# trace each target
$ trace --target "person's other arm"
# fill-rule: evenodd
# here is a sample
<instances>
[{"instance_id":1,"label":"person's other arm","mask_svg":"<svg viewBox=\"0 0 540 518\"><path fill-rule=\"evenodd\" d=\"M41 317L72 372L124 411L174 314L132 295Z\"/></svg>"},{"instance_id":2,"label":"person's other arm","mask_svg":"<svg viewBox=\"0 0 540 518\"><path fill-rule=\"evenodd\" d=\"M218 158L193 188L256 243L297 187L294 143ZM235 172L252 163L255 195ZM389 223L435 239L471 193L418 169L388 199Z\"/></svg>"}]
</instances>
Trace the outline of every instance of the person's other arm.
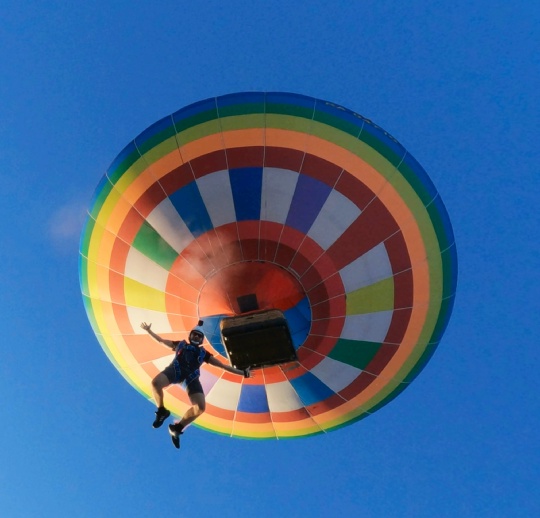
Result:
<instances>
[{"instance_id":1,"label":"person's other arm","mask_svg":"<svg viewBox=\"0 0 540 518\"><path fill-rule=\"evenodd\" d=\"M210 356L207 362L211 365L221 368L226 371L239 375L243 376L247 378L252 377L253 375L250 368L243 370L237 369L229 365L224 364L219 360L213 356Z\"/></svg>"}]
</instances>

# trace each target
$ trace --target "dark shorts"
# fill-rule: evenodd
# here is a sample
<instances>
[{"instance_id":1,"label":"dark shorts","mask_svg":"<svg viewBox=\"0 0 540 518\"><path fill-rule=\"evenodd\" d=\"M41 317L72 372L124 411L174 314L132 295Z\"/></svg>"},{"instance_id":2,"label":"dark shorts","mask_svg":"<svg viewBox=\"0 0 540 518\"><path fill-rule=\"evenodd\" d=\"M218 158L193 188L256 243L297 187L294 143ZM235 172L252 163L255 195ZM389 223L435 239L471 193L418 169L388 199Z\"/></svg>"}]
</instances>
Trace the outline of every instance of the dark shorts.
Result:
<instances>
[{"instance_id":1,"label":"dark shorts","mask_svg":"<svg viewBox=\"0 0 540 518\"><path fill-rule=\"evenodd\" d=\"M162 371L166 376L171 384L185 384L185 379L182 378L181 372L177 363L173 362ZM189 396L198 393L204 393L202 386L198 377L190 382L185 388Z\"/></svg>"}]
</instances>

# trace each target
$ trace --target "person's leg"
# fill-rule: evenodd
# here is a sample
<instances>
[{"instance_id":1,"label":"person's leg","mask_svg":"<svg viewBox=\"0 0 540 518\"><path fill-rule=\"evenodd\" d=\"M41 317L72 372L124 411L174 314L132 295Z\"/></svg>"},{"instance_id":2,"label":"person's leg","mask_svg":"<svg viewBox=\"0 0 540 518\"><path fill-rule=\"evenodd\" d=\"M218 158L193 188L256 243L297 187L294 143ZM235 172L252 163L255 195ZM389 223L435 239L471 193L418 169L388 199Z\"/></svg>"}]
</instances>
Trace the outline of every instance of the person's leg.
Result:
<instances>
[{"instance_id":1,"label":"person's leg","mask_svg":"<svg viewBox=\"0 0 540 518\"><path fill-rule=\"evenodd\" d=\"M153 394L157 407L158 407L155 413L156 417L153 423L153 428L159 428L163 423L170 415L170 411L164 407L164 398L163 389L171 383L167 375L163 372L155 377L152 381L152 388Z\"/></svg>"},{"instance_id":2,"label":"person's leg","mask_svg":"<svg viewBox=\"0 0 540 518\"><path fill-rule=\"evenodd\" d=\"M178 424L177 429L179 432L200 416L206 409L204 392L198 392L189 395L192 405L186 412Z\"/></svg>"},{"instance_id":3,"label":"person's leg","mask_svg":"<svg viewBox=\"0 0 540 518\"><path fill-rule=\"evenodd\" d=\"M197 377L189 383L186 389L192 405L185 413L180 421L173 424L169 425L169 433L173 443L176 448L180 448L180 436L183 432L184 428L195 420L204 412L206 407L204 393L200 381Z\"/></svg>"},{"instance_id":4,"label":"person's leg","mask_svg":"<svg viewBox=\"0 0 540 518\"><path fill-rule=\"evenodd\" d=\"M156 376L152 381L152 388L154 399L158 408L162 408L164 406L163 404L164 396L163 389L171 384L167 376L162 372Z\"/></svg>"}]
</instances>

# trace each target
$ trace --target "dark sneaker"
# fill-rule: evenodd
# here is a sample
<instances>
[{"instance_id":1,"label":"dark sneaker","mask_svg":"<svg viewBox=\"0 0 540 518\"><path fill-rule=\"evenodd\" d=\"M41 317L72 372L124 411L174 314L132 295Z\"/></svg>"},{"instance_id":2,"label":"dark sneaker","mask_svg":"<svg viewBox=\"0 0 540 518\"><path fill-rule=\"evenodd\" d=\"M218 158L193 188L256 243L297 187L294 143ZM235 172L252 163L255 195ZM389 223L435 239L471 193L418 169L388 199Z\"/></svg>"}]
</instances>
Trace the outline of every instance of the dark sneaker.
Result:
<instances>
[{"instance_id":1,"label":"dark sneaker","mask_svg":"<svg viewBox=\"0 0 540 518\"><path fill-rule=\"evenodd\" d=\"M170 415L170 411L165 408L161 407L155 412L156 416L155 420L153 423L153 428L159 428L163 423Z\"/></svg>"},{"instance_id":2,"label":"dark sneaker","mask_svg":"<svg viewBox=\"0 0 540 518\"><path fill-rule=\"evenodd\" d=\"M177 430L176 424L172 424L168 426L169 432L174 446L178 449L180 448L180 436L183 432Z\"/></svg>"}]
</instances>

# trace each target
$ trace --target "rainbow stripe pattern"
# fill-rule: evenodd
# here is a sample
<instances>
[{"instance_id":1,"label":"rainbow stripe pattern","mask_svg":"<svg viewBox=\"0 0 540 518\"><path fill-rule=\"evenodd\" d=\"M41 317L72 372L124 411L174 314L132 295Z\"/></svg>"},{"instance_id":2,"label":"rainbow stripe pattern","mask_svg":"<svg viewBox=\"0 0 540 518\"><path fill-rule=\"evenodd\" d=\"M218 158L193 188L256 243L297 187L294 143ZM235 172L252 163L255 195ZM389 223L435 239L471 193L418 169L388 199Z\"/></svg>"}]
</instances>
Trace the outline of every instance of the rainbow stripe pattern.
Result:
<instances>
[{"instance_id":1,"label":"rainbow stripe pattern","mask_svg":"<svg viewBox=\"0 0 540 518\"><path fill-rule=\"evenodd\" d=\"M152 378L173 359L170 350L153 341L139 326L142 321L151 322L153 330L166 338L183 339L202 317L207 340L205 347L224 362L228 362L219 332L221 318L239 313L237 297L254 293L262 308L280 308L287 318L299 361L260 369L248 380L204 363L200 376L207 398L207 410L195 423L206 430L235 437L262 439L308 436L334 430L368 416L398 395L418 374L436 349L451 316L457 281L457 253L450 221L440 196L422 167L392 136L362 116L332 103L296 94L251 92L220 96L192 104L150 126L125 147L102 178L92 200L80 241L80 286L89 321L106 355L127 381L150 400ZM167 388L166 404L176 416L183 415L190 402L181 386Z\"/></svg>"}]
</instances>

